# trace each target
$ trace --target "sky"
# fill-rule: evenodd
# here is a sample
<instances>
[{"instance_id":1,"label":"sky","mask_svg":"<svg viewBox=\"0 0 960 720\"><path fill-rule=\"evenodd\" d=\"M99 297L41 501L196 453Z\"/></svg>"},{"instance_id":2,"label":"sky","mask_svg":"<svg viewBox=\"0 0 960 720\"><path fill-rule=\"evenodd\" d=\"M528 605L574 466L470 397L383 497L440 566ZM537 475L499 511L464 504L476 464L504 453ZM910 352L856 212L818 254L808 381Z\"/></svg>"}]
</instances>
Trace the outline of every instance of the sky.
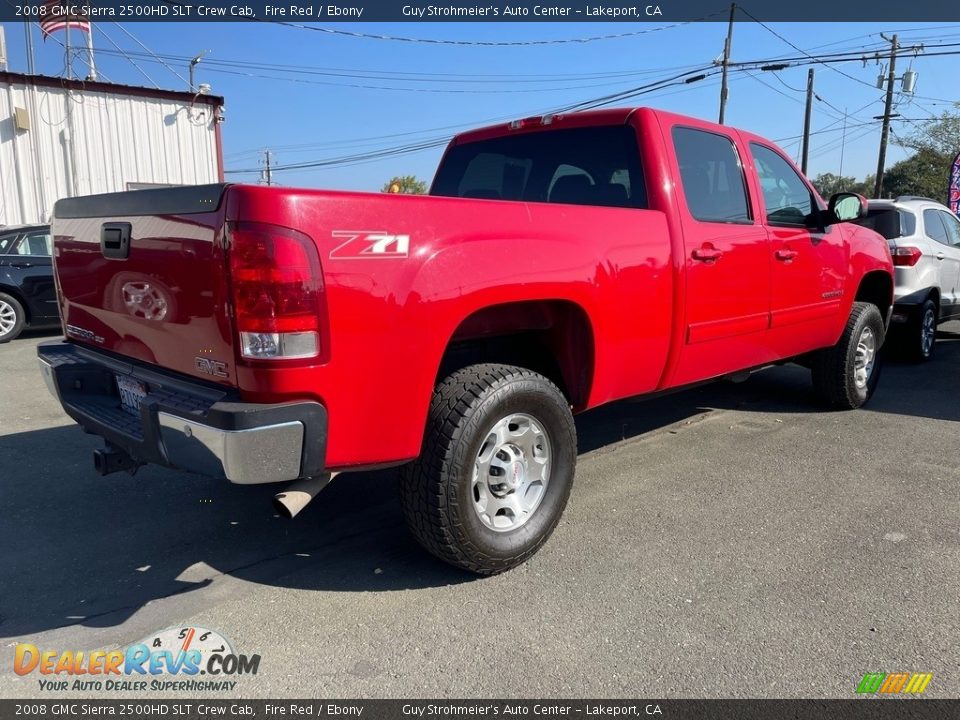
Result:
<instances>
[{"instance_id":1,"label":"sky","mask_svg":"<svg viewBox=\"0 0 960 720\"><path fill-rule=\"evenodd\" d=\"M103 80L184 91L188 74L186 60L169 60L167 68L146 52L188 58L206 50L208 59L236 63L227 68L200 62L196 82L209 83L214 93L225 97L224 156L229 181L257 182L263 149L272 151L276 182L286 185L378 191L391 176L412 174L431 180L443 147L333 167L281 170L285 164L317 161L442 139L463 129L541 113L711 64L722 52L726 23L693 23L622 38L573 43L508 47L445 45L352 37L268 24L234 23L104 23L95 26L96 64ZM879 142L883 92L875 87L881 68L872 61L817 67L809 176L831 171L860 179L875 171ZM882 33L899 32L901 44L956 42L960 36L960 25L845 23L769 23L767 28L743 18L735 26L731 59L735 62L800 55L788 42L812 54L880 47ZM797 159L802 133L807 66L775 72L732 72L726 122L774 139ZM523 41L581 38L662 27L643 23L407 23L327 23L317 27L408 37L469 41ZM957 83L960 55L940 57L900 57L896 71L911 69L919 73L914 97L898 94L894 135L908 135L913 124L942 112L960 98ZM672 87L615 105L648 105L713 120L718 114L720 75L681 87ZM34 30L37 72L58 76L64 69L64 49L52 39L42 43ZM26 72L23 25L5 22L10 70ZM888 167L907 154L894 144L888 152ZM302 72L292 73L272 66L297 66ZM86 65L76 59L75 71L86 72ZM843 112L849 112L845 143Z\"/></svg>"}]
</instances>

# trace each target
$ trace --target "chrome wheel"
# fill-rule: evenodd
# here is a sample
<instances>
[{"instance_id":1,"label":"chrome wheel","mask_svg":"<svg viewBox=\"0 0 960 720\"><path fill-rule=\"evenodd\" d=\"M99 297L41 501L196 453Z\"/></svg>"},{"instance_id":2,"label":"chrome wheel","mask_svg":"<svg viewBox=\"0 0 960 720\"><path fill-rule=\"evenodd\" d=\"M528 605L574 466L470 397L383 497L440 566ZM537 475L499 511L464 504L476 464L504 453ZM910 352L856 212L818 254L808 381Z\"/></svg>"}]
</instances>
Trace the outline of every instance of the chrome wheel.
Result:
<instances>
[{"instance_id":1,"label":"chrome wheel","mask_svg":"<svg viewBox=\"0 0 960 720\"><path fill-rule=\"evenodd\" d=\"M0 300L0 337L4 336L12 332L17 323L17 317L16 312L12 305L3 300Z\"/></svg>"},{"instance_id":2,"label":"chrome wheel","mask_svg":"<svg viewBox=\"0 0 960 720\"><path fill-rule=\"evenodd\" d=\"M549 482L551 466L551 443L542 423L528 414L511 414L496 422L482 443L474 464L472 483L473 507L479 518L487 528L499 532L515 530L525 524L539 507Z\"/></svg>"},{"instance_id":3,"label":"chrome wheel","mask_svg":"<svg viewBox=\"0 0 960 720\"><path fill-rule=\"evenodd\" d=\"M862 389L866 387L874 370L877 347L876 335L871 327L864 327L857 343L854 367L854 378L857 388Z\"/></svg>"},{"instance_id":4,"label":"chrome wheel","mask_svg":"<svg viewBox=\"0 0 960 720\"><path fill-rule=\"evenodd\" d=\"M929 356L935 343L936 331L936 318L933 308L926 310L923 316L921 326L921 346L923 357Z\"/></svg>"}]
</instances>

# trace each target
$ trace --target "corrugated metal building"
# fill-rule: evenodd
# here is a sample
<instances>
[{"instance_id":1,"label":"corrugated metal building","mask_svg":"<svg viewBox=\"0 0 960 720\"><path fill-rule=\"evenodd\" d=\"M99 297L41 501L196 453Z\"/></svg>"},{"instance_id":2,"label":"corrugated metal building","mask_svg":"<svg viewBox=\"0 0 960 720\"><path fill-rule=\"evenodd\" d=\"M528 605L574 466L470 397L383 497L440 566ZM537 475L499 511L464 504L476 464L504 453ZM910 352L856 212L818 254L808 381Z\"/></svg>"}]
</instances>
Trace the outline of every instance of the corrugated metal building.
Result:
<instances>
[{"instance_id":1,"label":"corrugated metal building","mask_svg":"<svg viewBox=\"0 0 960 720\"><path fill-rule=\"evenodd\" d=\"M0 71L0 226L48 222L54 202L59 198L143 188L156 185L188 185L223 181L223 168L220 124L223 119L223 99L218 96L152 89L101 82L89 82Z\"/></svg>"}]
</instances>

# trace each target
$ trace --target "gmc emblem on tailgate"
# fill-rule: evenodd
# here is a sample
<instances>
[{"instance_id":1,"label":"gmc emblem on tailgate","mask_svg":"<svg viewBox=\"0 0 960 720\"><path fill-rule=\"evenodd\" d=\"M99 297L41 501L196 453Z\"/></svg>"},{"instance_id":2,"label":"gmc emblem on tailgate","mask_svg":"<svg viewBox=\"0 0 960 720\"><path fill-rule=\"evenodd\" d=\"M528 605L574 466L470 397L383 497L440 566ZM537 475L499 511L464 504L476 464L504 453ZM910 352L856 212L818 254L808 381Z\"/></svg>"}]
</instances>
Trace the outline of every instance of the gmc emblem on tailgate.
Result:
<instances>
[{"instance_id":1,"label":"gmc emblem on tailgate","mask_svg":"<svg viewBox=\"0 0 960 720\"><path fill-rule=\"evenodd\" d=\"M216 377L225 378L229 377L226 363L208 358L202 357L195 357L195 367L198 372Z\"/></svg>"}]
</instances>

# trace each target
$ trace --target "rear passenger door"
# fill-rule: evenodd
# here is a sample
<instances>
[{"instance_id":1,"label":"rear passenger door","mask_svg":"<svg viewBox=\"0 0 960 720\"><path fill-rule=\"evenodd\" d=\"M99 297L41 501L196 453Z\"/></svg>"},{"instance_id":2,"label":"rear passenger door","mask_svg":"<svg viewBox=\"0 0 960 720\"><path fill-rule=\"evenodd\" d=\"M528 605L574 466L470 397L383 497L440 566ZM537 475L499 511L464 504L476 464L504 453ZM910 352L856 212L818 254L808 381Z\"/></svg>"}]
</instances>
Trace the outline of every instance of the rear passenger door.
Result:
<instances>
[{"instance_id":1,"label":"rear passenger door","mask_svg":"<svg viewBox=\"0 0 960 720\"><path fill-rule=\"evenodd\" d=\"M680 215L684 238L684 265L686 276L685 346L670 385L684 384L761 364L772 359L765 339L769 324L770 260L769 243L765 229L753 217L740 150L733 136L714 130L674 126L672 136L681 190Z\"/></svg>"},{"instance_id":2,"label":"rear passenger door","mask_svg":"<svg viewBox=\"0 0 960 720\"><path fill-rule=\"evenodd\" d=\"M842 307L844 286L847 275L848 252L844 229L838 225L822 228L819 213L820 207L811 187L787 159L773 147L753 141L750 150L763 201L764 220L771 240L771 337L780 355L787 356L824 346L835 341L836 320Z\"/></svg>"}]
</instances>

